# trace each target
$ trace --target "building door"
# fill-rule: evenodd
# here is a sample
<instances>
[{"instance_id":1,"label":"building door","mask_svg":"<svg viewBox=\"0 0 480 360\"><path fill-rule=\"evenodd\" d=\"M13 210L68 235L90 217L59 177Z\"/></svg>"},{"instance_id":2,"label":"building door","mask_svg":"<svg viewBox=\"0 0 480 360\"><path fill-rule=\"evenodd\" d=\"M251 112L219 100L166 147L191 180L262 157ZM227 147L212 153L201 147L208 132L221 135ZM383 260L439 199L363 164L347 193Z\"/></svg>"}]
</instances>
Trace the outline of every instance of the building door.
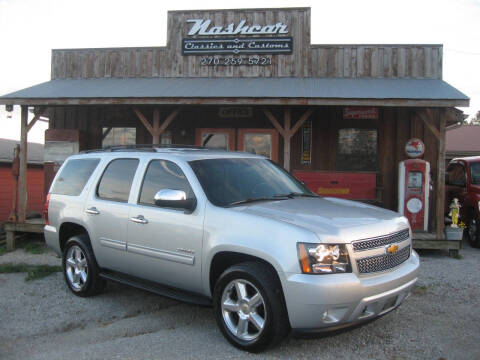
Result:
<instances>
[{"instance_id":1,"label":"building door","mask_svg":"<svg viewBox=\"0 0 480 360\"><path fill-rule=\"evenodd\" d=\"M239 129L237 137L237 150L248 152L267 157L274 161L278 161L278 134L276 130L270 129Z\"/></svg>"},{"instance_id":2,"label":"building door","mask_svg":"<svg viewBox=\"0 0 480 360\"><path fill-rule=\"evenodd\" d=\"M196 145L205 147L209 148L213 148L234 151L235 149L235 130L227 128L200 128L196 130Z\"/></svg>"},{"instance_id":3,"label":"building door","mask_svg":"<svg viewBox=\"0 0 480 360\"><path fill-rule=\"evenodd\" d=\"M236 143L235 145L235 129L220 129L200 128L196 130L196 145L211 148L216 148L234 151L244 151L267 157L278 162L278 132L273 129L238 129Z\"/></svg>"}]
</instances>

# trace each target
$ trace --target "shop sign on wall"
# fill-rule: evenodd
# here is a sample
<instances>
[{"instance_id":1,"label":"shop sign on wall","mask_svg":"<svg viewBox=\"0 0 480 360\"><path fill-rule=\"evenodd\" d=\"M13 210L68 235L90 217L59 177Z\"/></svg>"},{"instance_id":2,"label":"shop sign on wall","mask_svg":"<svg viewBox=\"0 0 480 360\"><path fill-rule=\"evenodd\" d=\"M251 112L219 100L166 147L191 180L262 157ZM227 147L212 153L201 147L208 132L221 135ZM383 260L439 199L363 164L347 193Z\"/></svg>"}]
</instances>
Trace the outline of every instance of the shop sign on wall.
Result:
<instances>
[{"instance_id":1,"label":"shop sign on wall","mask_svg":"<svg viewBox=\"0 0 480 360\"><path fill-rule=\"evenodd\" d=\"M421 140L417 138L412 138L406 143L405 150L406 154L411 158L416 158L420 157L424 154L425 150L425 145L422 140Z\"/></svg>"},{"instance_id":2,"label":"shop sign on wall","mask_svg":"<svg viewBox=\"0 0 480 360\"><path fill-rule=\"evenodd\" d=\"M253 55L262 55L291 54L293 49L293 42L292 37L282 36L289 33L288 26L281 22L275 24L259 25L248 25L245 19L241 20L238 24L232 23L226 26L213 26L210 19L188 19L186 23L192 23L191 27L186 38L182 39L182 55L240 55L244 54ZM222 65L226 66L251 65L271 65L271 57L262 58L258 56L232 57L218 57L210 56L202 58L201 65L209 65L213 66ZM201 38L190 38L193 36L206 36ZM254 35L260 35L263 37L251 37Z\"/></svg>"},{"instance_id":3,"label":"shop sign on wall","mask_svg":"<svg viewBox=\"0 0 480 360\"><path fill-rule=\"evenodd\" d=\"M372 107L345 107L343 110L343 118L346 119L378 119L378 108Z\"/></svg>"},{"instance_id":4,"label":"shop sign on wall","mask_svg":"<svg viewBox=\"0 0 480 360\"><path fill-rule=\"evenodd\" d=\"M252 116L252 108L250 107L221 107L219 110L219 116L222 118L247 118Z\"/></svg>"},{"instance_id":5,"label":"shop sign on wall","mask_svg":"<svg viewBox=\"0 0 480 360\"><path fill-rule=\"evenodd\" d=\"M312 136L312 124L311 120L307 120L302 127L302 147L301 164L311 164L311 158Z\"/></svg>"}]
</instances>

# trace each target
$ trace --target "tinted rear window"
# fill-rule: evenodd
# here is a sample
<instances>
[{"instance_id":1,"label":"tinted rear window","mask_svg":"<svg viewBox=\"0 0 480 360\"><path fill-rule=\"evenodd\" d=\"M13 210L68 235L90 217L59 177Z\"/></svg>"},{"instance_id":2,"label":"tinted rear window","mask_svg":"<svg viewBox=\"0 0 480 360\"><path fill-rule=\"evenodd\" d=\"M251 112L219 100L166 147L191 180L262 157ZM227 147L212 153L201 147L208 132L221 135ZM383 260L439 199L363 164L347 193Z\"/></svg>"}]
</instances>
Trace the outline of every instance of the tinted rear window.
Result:
<instances>
[{"instance_id":1,"label":"tinted rear window","mask_svg":"<svg viewBox=\"0 0 480 360\"><path fill-rule=\"evenodd\" d=\"M73 159L68 161L57 178L51 192L54 194L77 196L81 193L91 175L99 163L99 159L88 158L90 159Z\"/></svg>"},{"instance_id":2,"label":"tinted rear window","mask_svg":"<svg viewBox=\"0 0 480 360\"><path fill-rule=\"evenodd\" d=\"M139 161L138 159L116 159L109 163L99 183L97 191L97 196L103 199L123 202L127 202L133 180Z\"/></svg>"}]
</instances>

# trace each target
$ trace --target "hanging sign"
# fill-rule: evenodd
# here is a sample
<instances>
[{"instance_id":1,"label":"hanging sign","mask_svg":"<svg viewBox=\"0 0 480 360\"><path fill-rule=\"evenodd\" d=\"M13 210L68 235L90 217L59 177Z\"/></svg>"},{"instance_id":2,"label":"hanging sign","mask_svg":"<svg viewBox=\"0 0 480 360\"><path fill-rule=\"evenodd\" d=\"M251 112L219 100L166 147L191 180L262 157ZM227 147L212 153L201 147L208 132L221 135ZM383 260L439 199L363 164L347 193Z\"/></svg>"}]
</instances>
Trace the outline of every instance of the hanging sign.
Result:
<instances>
[{"instance_id":1,"label":"hanging sign","mask_svg":"<svg viewBox=\"0 0 480 360\"><path fill-rule=\"evenodd\" d=\"M417 138L412 138L406 142L405 151L407 155L411 158L416 158L420 157L424 154L425 150L425 145L422 140L421 140Z\"/></svg>"},{"instance_id":2,"label":"hanging sign","mask_svg":"<svg viewBox=\"0 0 480 360\"><path fill-rule=\"evenodd\" d=\"M312 136L312 124L311 120L307 120L302 127L302 147L301 164L311 164L311 158Z\"/></svg>"},{"instance_id":3,"label":"hanging sign","mask_svg":"<svg viewBox=\"0 0 480 360\"><path fill-rule=\"evenodd\" d=\"M343 118L346 119L378 119L378 108L372 107L345 107L343 110Z\"/></svg>"}]
</instances>

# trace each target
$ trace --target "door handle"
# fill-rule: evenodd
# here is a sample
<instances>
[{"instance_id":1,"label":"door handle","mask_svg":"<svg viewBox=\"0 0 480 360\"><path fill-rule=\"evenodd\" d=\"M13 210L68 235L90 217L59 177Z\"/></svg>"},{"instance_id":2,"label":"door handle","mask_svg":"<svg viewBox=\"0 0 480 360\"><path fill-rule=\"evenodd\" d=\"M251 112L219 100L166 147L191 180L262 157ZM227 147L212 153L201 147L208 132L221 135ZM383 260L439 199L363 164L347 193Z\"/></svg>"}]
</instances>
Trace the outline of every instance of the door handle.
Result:
<instances>
[{"instance_id":1,"label":"door handle","mask_svg":"<svg viewBox=\"0 0 480 360\"><path fill-rule=\"evenodd\" d=\"M89 214L97 215L100 214L100 211L97 210L96 207L92 207L85 210L85 212Z\"/></svg>"},{"instance_id":2,"label":"door handle","mask_svg":"<svg viewBox=\"0 0 480 360\"><path fill-rule=\"evenodd\" d=\"M139 215L135 217L131 217L130 220L130 221L141 224L147 224L148 222L148 220L143 217L145 216L141 215Z\"/></svg>"}]
</instances>

